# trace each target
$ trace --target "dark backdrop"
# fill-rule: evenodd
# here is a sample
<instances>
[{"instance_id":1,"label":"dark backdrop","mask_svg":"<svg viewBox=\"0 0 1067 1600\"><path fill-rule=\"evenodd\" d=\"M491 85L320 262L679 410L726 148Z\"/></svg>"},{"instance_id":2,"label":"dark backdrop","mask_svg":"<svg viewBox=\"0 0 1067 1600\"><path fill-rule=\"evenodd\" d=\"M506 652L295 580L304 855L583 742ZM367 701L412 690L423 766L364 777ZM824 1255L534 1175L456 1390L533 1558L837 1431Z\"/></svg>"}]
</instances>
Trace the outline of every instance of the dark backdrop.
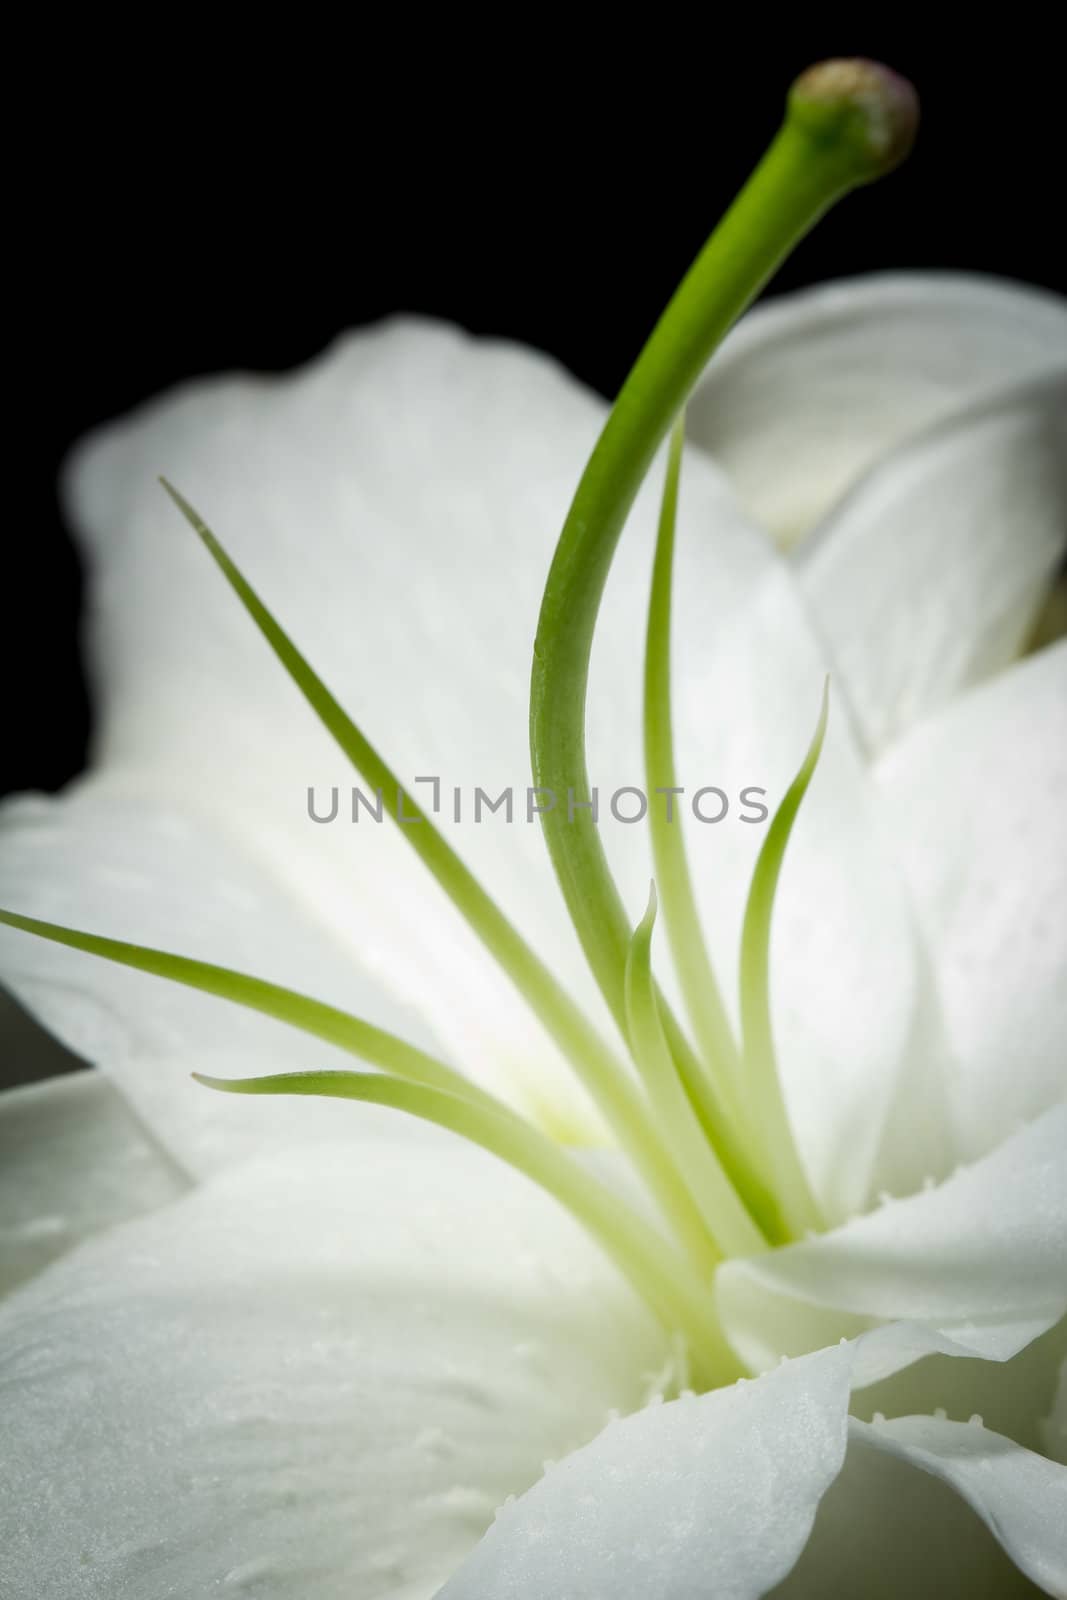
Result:
<instances>
[{"instance_id":1,"label":"dark backdrop","mask_svg":"<svg viewBox=\"0 0 1067 1600\"><path fill-rule=\"evenodd\" d=\"M754 8L748 35L721 34L718 14L704 7L689 33L675 13L653 7L624 35L575 44L576 18L502 12L465 38L405 16L389 38L349 37L287 13L295 41L254 16L236 47L186 22L182 38L90 34L48 41L49 93L15 134L8 211L15 224L7 256L16 284L7 301L9 436L2 642L6 710L0 788L57 787L83 763L89 718L78 662L77 621L81 578L53 499L56 469L68 445L87 427L187 375L236 366L273 371L309 358L341 328L402 309L429 312L550 349L585 381L610 395L683 270L774 131L787 82L810 61L829 54L875 54L912 77L922 92L925 122L913 160L889 181L852 197L803 246L775 283L776 292L830 276L883 268L966 268L1057 286L1055 187L1062 173L1063 69L1033 34L969 35L939 46L926 26L788 29Z\"/></svg>"}]
</instances>

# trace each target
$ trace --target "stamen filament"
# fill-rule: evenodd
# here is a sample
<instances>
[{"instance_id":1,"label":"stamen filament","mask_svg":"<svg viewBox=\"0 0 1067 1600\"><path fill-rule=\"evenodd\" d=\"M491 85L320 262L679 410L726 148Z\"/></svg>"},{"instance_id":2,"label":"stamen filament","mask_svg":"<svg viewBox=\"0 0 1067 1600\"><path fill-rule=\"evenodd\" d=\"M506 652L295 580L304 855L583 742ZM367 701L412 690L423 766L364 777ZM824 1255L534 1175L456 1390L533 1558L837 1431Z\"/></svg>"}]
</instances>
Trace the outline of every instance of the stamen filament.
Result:
<instances>
[{"instance_id":1,"label":"stamen filament","mask_svg":"<svg viewBox=\"0 0 1067 1600\"><path fill-rule=\"evenodd\" d=\"M742 1029L743 1079L750 1125L760 1130L768 1160L768 1173L796 1238L807 1231L825 1226L801 1164L785 1108L778 1072L771 1017L769 972L771 919L781 868L791 831L821 754L828 720L829 683L827 679L817 727L804 762L776 812L758 857L749 893L742 932L740 967L740 998Z\"/></svg>"},{"instance_id":2,"label":"stamen filament","mask_svg":"<svg viewBox=\"0 0 1067 1600\"><path fill-rule=\"evenodd\" d=\"M738 1108L734 1092L739 1070L739 1055L707 949L690 876L683 829L677 813L668 821L667 808L650 808L651 845L665 928L685 1003L712 1080L711 1091L737 1122ZM671 705L671 670L670 649L675 531L685 424L684 412L676 423L671 436L657 538L646 635L644 691L644 745L648 794L677 788Z\"/></svg>"},{"instance_id":3,"label":"stamen filament","mask_svg":"<svg viewBox=\"0 0 1067 1600\"><path fill-rule=\"evenodd\" d=\"M766 1243L722 1168L696 1118L663 1033L651 963L651 943L657 908L656 884L651 885L648 908L631 941L625 976L626 1001L631 1047L663 1133L709 1231L723 1256L752 1255L766 1248Z\"/></svg>"},{"instance_id":4,"label":"stamen filament","mask_svg":"<svg viewBox=\"0 0 1067 1600\"><path fill-rule=\"evenodd\" d=\"M463 1100L452 1095L383 1075L342 1072L310 1072L231 1080L193 1074L199 1083L225 1092L243 1094L332 1096L388 1106L451 1130L519 1170L562 1203L602 1245L668 1329L681 1331L688 1341L692 1365L703 1387L732 1382L744 1371L722 1334L708 1285L695 1280L663 1236L629 1205L583 1169L573 1157L510 1111Z\"/></svg>"},{"instance_id":5,"label":"stamen filament","mask_svg":"<svg viewBox=\"0 0 1067 1600\"><path fill-rule=\"evenodd\" d=\"M449 1065L394 1035L354 1015L290 989L229 968L141 945L110 939L0 909L0 923L99 958L192 988L267 1016L312 1037L338 1047L409 1082L496 1107L496 1099Z\"/></svg>"}]
</instances>

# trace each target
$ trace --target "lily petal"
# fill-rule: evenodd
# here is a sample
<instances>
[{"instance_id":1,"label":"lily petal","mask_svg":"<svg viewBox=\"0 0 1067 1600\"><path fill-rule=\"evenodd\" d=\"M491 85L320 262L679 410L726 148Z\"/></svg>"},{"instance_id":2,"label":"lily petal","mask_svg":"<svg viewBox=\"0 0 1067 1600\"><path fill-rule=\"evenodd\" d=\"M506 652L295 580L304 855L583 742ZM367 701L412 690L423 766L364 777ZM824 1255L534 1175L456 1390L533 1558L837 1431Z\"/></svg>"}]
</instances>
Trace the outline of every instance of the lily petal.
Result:
<instances>
[{"instance_id":1,"label":"lily petal","mask_svg":"<svg viewBox=\"0 0 1067 1600\"><path fill-rule=\"evenodd\" d=\"M956 414L880 460L800 547L797 557L800 582L818 628L828 644L835 678L841 683L863 745L869 753L882 750L911 725L972 684L999 672L1024 649L1067 544L1067 369Z\"/></svg>"},{"instance_id":2,"label":"lily petal","mask_svg":"<svg viewBox=\"0 0 1067 1600\"><path fill-rule=\"evenodd\" d=\"M393 1132L292 1153L225 1175L173 1205L89 1243L3 1303L0 1313L6 1444L0 1464L0 1582L14 1593L58 1593L93 1600L130 1592L145 1600L246 1586L264 1597L427 1600L473 1545L503 1498L533 1482L547 1457L562 1455L599 1431L611 1410L642 1404L649 1376L669 1360L667 1343L623 1281L565 1213L509 1169L448 1139L394 1118Z\"/></svg>"},{"instance_id":3,"label":"lily petal","mask_svg":"<svg viewBox=\"0 0 1067 1600\"><path fill-rule=\"evenodd\" d=\"M924 1469L924 1464L899 1451L890 1454L873 1435L897 1428L896 1421L869 1429L854 1421L850 1426L846 1466L820 1503L812 1535L793 1572L774 1592L775 1600L823 1600L830 1595L862 1595L865 1600L898 1600L902 1593L920 1600L944 1600L948 1596L965 1596L970 1600L1022 1600L1039 1592L1009 1559L991 1531L952 1485Z\"/></svg>"},{"instance_id":4,"label":"lily petal","mask_svg":"<svg viewBox=\"0 0 1067 1600\"><path fill-rule=\"evenodd\" d=\"M672 1600L713 1594L717 1600L758 1600L792 1568L809 1535L819 1501L841 1468L846 1448L849 1352L841 1346L800 1360L757 1381L652 1408L610 1425L592 1443L553 1467L521 1500L506 1508L461 1571L442 1591L441 1600L541 1600L549 1594L575 1600Z\"/></svg>"},{"instance_id":5,"label":"lily petal","mask_svg":"<svg viewBox=\"0 0 1067 1600\"><path fill-rule=\"evenodd\" d=\"M98 777L78 784L59 799L25 796L4 806L0 831L0 903L46 920L231 966L355 1012L432 1050L424 1024L370 977L249 850L252 820L242 817L243 837L228 836L216 815L205 817L188 798L174 804L116 778ZM264 1148L292 1142L292 1112L282 1105L258 1105L255 1116L199 1089L189 1078L191 1070L258 1073L319 1065L352 1066L351 1056L243 1008L5 927L0 928L5 979L13 993L76 1053L106 1069L165 1150L191 1175L203 1175ZM336 1137L336 1109L315 1103L300 1117L303 1137Z\"/></svg>"},{"instance_id":6,"label":"lily petal","mask_svg":"<svg viewBox=\"0 0 1067 1600\"><path fill-rule=\"evenodd\" d=\"M1059 1459L1049 1445L1049 1419L1054 1407L1058 1377L1067 1353L1067 1316L1005 1361L935 1353L853 1394L852 1413L868 1422L878 1413L887 1416L922 1414L946 1416L962 1422L980 1414L986 1426L1032 1451Z\"/></svg>"},{"instance_id":7,"label":"lily petal","mask_svg":"<svg viewBox=\"0 0 1067 1600\"><path fill-rule=\"evenodd\" d=\"M957 1173L939 1187L884 1205L832 1232L759 1258L725 1263L717 1273L717 1294L726 1329L743 1360L756 1371L769 1367L783 1354L798 1354L812 1337L822 1344L877 1321L895 1323L862 1342L854 1381L859 1386L876 1381L934 1351L1006 1360L1061 1319L1067 1309L1067 1169L1062 1158L1067 1141L1067 1105L1053 1109L972 1166Z\"/></svg>"},{"instance_id":8,"label":"lily petal","mask_svg":"<svg viewBox=\"0 0 1067 1600\"><path fill-rule=\"evenodd\" d=\"M931 1417L911 1416L874 1425L852 1420L849 1430L872 1447L893 1455L948 1484L976 1511L1017 1566L1051 1596L1067 1594L1067 1542L1063 1537L1067 1512L1067 1468L1026 1449L975 1423L960 1423Z\"/></svg>"},{"instance_id":9,"label":"lily petal","mask_svg":"<svg viewBox=\"0 0 1067 1600\"><path fill-rule=\"evenodd\" d=\"M946 1084L957 1152L966 1160L989 1148L1016 1122L1031 1118L1067 1094L1063 1041L1067 1034L1067 990L1062 982L1067 956L1067 861L1062 845L1062 796L1067 790L1067 644L1059 644L1027 659L930 719L887 754L876 773L884 809L936 968L938 993L952 1058Z\"/></svg>"},{"instance_id":10,"label":"lily petal","mask_svg":"<svg viewBox=\"0 0 1067 1600\"><path fill-rule=\"evenodd\" d=\"M516 1504L505 1507L484 1540L441 1594L441 1600L537 1600L548 1594L595 1600L608 1593L623 1600L676 1600L713 1594L726 1600L754 1600L771 1592L800 1600L833 1593L900 1594L901 1563L893 1567L893 1583L885 1582L882 1524L923 1551L908 1591L925 1600L954 1592L994 1599L1025 1590L1020 1575L956 1497L975 1508L1016 1564L1058 1596L1064 1469L980 1427L917 1417L872 1426L846 1416L850 1375L869 1363L862 1350L889 1329L794 1360L753 1382L698 1398L688 1397L611 1424L595 1441L555 1467ZM899 1471L896 1460L937 1476L956 1493L933 1493L914 1471ZM888 1505L881 1497L886 1474L881 1452L893 1452Z\"/></svg>"},{"instance_id":11,"label":"lily petal","mask_svg":"<svg viewBox=\"0 0 1067 1600\"><path fill-rule=\"evenodd\" d=\"M1067 312L1056 296L1037 290L969 274L884 274L848 280L769 300L745 317L717 355L688 409L689 435L724 465L745 507L786 547L796 544L865 470L900 441L1003 388L1038 376L1061 364L1067 333Z\"/></svg>"},{"instance_id":12,"label":"lily petal","mask_svg":"<svg viewBox=\"0 0 1067 1600\"><path fill-rule=\"evenodd\" d=\"M113 1085L96 1071L80 1071L0 1094L0 1296L37 1273L86 1238L117 1223L151 1211L181 1195L189 1185L184 1176L139 1123Z\"/></svg>"}]
</instances>

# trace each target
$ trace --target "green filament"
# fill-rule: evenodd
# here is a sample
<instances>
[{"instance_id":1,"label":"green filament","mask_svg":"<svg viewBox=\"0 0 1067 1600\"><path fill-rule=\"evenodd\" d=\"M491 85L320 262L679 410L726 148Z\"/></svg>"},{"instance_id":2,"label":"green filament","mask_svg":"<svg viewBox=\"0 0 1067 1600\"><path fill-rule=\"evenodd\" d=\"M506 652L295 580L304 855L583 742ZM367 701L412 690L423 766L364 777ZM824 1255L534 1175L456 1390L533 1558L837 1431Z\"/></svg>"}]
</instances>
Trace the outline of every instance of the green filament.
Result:
<instances>
[{"instance_id":1,"label":"green filament","mask_svg":"<svg viewBox=\"0 0 1067 1600\"><path fill-rule=\"evenodd\" d=\"M739 1072L738 1052L707 951L691 881L682 825L677 811L669 818L666 808L649 807L653 858L669 945L685 1003L707 1066L712 1070L712 1090L718 1102L728 1101ZM675 531L685 424L683 413L672 431L658 531L647 624L644 687L644 751L649 794L677 788L671 705L670 645ZM729 1107L736 1118L737 1106Z\"/></svg>"},{"instance_id":2,"label":"green filament","mask_svg":"<svg viewBox=\"0 0 1067 1600\"><path fill-rule=\"evenodd\" d=\"M799 1159L787 1117L779 1078L771 1022L769 974L771 921L780 872L792 829L820 757L827 725L830 687L827 679L817 726L804 762L776 812L758 857L745 911L741 945L740 984L744 1081L750 1125L760 1130L774 1184L794 1236L824 1226Z\"/></svg>"},{"instance_id":3,"label":"green filament","mask_svg":"<svg viewBox=\"0 0 1067 1600\"><path fill-rule=\"evenodd\" d=\"M200 991L267 1016L315 1038L338 1047L408 1082L484 1103L496 1104L492 1097L455 1070L420 1049L355 1016L287 988L229 968L140 945L103 937L0 910L0 922L43 939Z\"/></svg>"}]
</instances>

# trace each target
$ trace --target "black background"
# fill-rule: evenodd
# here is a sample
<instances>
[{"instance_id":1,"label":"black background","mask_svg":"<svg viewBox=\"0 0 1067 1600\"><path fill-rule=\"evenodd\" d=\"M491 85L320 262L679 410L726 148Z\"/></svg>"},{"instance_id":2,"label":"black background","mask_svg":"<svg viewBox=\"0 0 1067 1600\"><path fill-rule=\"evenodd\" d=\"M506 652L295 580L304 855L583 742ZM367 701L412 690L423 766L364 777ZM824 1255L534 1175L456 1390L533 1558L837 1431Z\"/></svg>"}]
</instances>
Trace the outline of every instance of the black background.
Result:
<instances>
[{"instance_id":1,"label":"black background","mask_svg":"<svg viewBox=\"0 0 1067 1600\"><path fill-rule=\"evenodd\" d=\"M574 22L509 11L465 37L409 16L382 38L306 26L295 39L252 17L246 39L224 49L211 31L149 40L135 31L50 41L48 95L17 132L9 197L7 388L12 407L3 588L4 731L0 788L57 787L83 763L89 719L76 648L81 578L54 501L55 474L66 448L85 428L184 376L226 368L281 369L309 358L340 329L398 310L424 311L551 350L583 380L610 395L700 243L774 133L787 83L809 62L831 54L874 54L910 76L921 89L925 120L913 159L889 180L851 197L805 243L774 284L774 293L832 276L892 267L982 270L1062 288L1056 192L1063 171L1064 75L1051 46L1006 30L938 45L925 26L788 29L754 10L748 38L722 33L714 11L701 12L699 34L654 7L643 18L578 46Z\"/></svg>"}]
</instances>

